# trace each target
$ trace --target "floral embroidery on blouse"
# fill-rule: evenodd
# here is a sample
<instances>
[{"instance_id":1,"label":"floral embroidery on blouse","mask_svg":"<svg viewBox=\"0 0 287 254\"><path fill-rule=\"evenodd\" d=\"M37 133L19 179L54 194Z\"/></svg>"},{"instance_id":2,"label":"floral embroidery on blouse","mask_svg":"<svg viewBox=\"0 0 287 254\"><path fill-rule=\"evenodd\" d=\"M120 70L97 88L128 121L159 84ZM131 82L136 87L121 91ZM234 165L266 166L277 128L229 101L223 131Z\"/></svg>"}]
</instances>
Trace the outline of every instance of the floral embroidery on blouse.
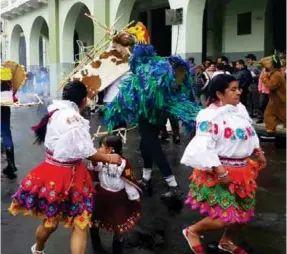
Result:
<instances>
[{"instance_id":1,"label":"floral embroidery on blouse","mask_svg":"<svg viewBox=\"0 0 287 254\"><path fill-rule=\"evenodd\" d=\"M218 125L216 124L211 123L213 122L207 121L203 121L198 123L198 127L201 132L205 132L209 133L218 134Z\"/></svg>"},{"instance_id":2,"label":"floral embroidery on blouse","mask_svg":"<svg viewBox=\"0 0 287 254\"><path fill-rule=\"evenodd\" d=\"M237 128L235 131L229 127L228 127L224 129L224 137L227 139L235 140L237 139L244 140L248 140L249 137L255 136L255 132L252 127L242 128Z\"/></svg>"}]
</instances>

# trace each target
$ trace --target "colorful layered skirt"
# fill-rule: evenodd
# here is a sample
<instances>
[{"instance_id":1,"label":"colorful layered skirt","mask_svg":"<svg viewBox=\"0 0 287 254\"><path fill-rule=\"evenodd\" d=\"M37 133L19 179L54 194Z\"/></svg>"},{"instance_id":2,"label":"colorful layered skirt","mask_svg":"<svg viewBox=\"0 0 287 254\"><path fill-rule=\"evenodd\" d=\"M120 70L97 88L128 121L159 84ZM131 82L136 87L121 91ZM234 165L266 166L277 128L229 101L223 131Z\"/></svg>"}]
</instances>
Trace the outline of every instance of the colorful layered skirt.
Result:
<instances>
[{"instance_id":1,"label":"colorful layered skirt","mask_svg":"<svg viewBox=\"0 0 287 254\"><path fill-rule=\"evenodd\" d=\"M44 227L54 227L59 221L63 221L65 227L72 227L76 225L82 229L91 226L91 217L94 204L94 192L93 183L89 172L84 163L80 160L62 163L55 160L48 154L46 160L34 169L23 179L17 192L12 197L12 202L9 210L11 214L15 216L19 213L40 217L44 220Z\"/></svg>"},{"instance_id":2,"label":"colorful layered skirt","mask_svg":"<svg viewBox=\"0 0 287 254\"><path fill-rule=\"evenodd\" d=\"M127 194L124 190L117 192L112 192L105 189L99 185L96 187L95 200L95 207L92 218L94 227L102 229L109 232L116 232L122 234L129 231L134 227L141 216L141 205L139 201L133 201L129 200Z\"/></svg>"},{"instance_id":3,"label":"colorful layered skirt","mask_svg":"<svg viewBox=\"0 0 287 254\"><path fill-rule=\"evenodd\" d=\"M247 223L254 216L255 198L255 194L257 186L256 181L260 168L258 164L249 158L243 159L223 159L222 157L221 161L224 166L229 172L230 182L228 185L224 185L219 182L217 174L213 172L195 169L190 177L191 182L190 185L190 190L186 201L184 202L193 210L199 210L201 214L205 214L214 219L219 218L226 224L233 222L240 223Z\"/></svg>"}]
</instances>

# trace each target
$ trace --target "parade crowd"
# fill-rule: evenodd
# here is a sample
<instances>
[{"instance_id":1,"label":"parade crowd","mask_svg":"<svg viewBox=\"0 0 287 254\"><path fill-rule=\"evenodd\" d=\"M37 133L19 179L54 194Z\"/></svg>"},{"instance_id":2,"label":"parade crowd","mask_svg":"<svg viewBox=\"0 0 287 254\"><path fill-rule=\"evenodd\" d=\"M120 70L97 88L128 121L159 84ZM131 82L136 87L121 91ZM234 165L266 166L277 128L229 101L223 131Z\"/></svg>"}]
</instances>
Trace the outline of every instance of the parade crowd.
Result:
<instances>
[{"instance_id":1,"label":"parade crowd","mask_svg":"<svg viewBox=\"0 0 287 254\"><path fill-rule=\"evenodd\" d=\"M72 229L70 248L71 254L85 254L89 231L95 253L103 253L99 229L113 233L113 254L123 254L125 233L133 229L142 215L141 202L144 194L152 195L152 178L155 163L168 189L160 196L163 201L182 200L183 194L168 160L163 151L158 136L162 134L168 118L174 125L174 142L179 143L179 126L175 123L180 120L187 129L196 129L194 137L190 140L179 162L191 169L189 190L184 203L192 210L197 210L206 217L183 229L182 233L194 254L205 254L201 235L208 231L224 229L224 232L218 244L218 248L230 253L248 254L234 242L240 228L255 216L256 191L257 187L256 180L260 171L266 167L267 162L251 118L256 115L259 122L265 121L267 133L273 136L279 123L286 124L285 57L276 55L260 60L261 69L254 55L250 54L246 56L247 67L243 59L231 64L226 57L218 57L215 62L207 60L200 66L195 66L193 58L189 59L190 65L179 56L159 57L152 45L139 43L134 46L129 62L130 72L113 101L106 107L105 118L110 134L102 137L98 145L94 144L89 131L91 123L81 115L87 104L88 88L82 81L74 80L67 82L63 89L61 100L55 100L48 107L48 113L32 129L35 134L36 143L45 147L45 160L33 169L22 179L19 187L13 195L9 211L14 216L19 213L35 216L42 219L35 232L35 243L31 247L32 254L44 254L46 242L57 229L60 222L64 222L64 227ZM140 150L143 161L141 180L136 179L131 165L123 153L123 143L121 137L112 134L114 129L125 120L138 125L140 139ZM6 150L8 166L1 172L10 179L17 178L14 160L14 149L10 127L10 107L5 118L1 118L2 138ZM9 72L7 76L1 75L1 81L11 87L13 80L12 71L2 68L0 73ZM256 107L258 92L260 96L260 107ZM196 102L191 99L194 92Z\"/></svg>"},{"instance_id":2,"label":"parade crowd","mask_svg":"<svg viewBox=\"0 0 287 254\"><path fill-rule=\"evenodd\" d=\"M216 60L207 59L200 65L196 65L193 56L189 58L191 69L190 71L194 81L194 90L197 102L198 102L204 107L206 106L208 95L208 83L216 76L223 73L234 76L239 83L239 86L241 90L241 96L240 101L247 109L251 118L257 118L256 123L260 124L264 122L264 114L269 101L270 90L269 88L268 81L264 80L264 75L267 71L261 65L254 54L248 54L245 58L230 62L227 57L223 56L217 57ZM281 53L280 60L280 66L283 76L286 81L286 55ZM282 89L282 96L286 97L286 93L285 89Z\"/></svg>"}]
</instances>

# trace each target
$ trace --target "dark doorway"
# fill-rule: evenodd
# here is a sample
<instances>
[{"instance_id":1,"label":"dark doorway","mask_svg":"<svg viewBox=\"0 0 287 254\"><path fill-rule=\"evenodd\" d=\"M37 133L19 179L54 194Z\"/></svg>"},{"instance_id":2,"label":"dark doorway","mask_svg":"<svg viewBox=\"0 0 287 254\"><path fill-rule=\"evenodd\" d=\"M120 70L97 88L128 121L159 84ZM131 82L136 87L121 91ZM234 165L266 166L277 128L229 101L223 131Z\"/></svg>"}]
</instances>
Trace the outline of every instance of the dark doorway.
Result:
<instances>
[{"instance_id":1,"label":"dark doorway","mask_svg":"<svg viewBox=\"0 0 287 254\"><path fill-rule=\"evenodd\" d=\"M208 18L207 11L207 7L205 7L203 15L203 25L202 30L203 28L202 33L202 62L206 60L207 54L207 24Z\"/></svg>"},{"instance_id":2,"label":"dark doorway","mask_svg":"<svg viewBox=\"0 0 287 254\"><path fill-rule=\"evenodd\" d=\"M19 64L23 65L23 67L24 65L26 69L27 68L27 64L26 51L26 41L24 36L22 35L21 34L19 41Z\"/></svg>"},{"instance_id":3,"label":"dark doorway","mask_svg":"<svg viewBox=\"0 0 287 254\"><path fill-rule=\"evenodd\" d=\"M286 0L275 0L277 1L272 1L273 8L272 9L272 14L273 20L272 19L273 26L273 35L274 49L280 50L282 52L286 50Z\"/></svg>"},{"instance_id":4,"label":"dark doorway","mask_svg":"<svg viewBox=\"0 0 287 254\"><path fill-rule=\"evenodd\" d=\"M166 26L165 23L165 10L169 8L168 7L164 8L161 8L152 10L151 12L152 17L151 34L151 42L155 48L159 56L167 56L171 55L171 34L172 36L171 26Z\"/></svg>"},{"instance_id":5,"label":"dark doorway","mask_svg":"<svg viewBox=\"0 0 287 254\"><path fill-rule=\"evenodd\" d=\"M73 41L74 45L73 49L74 47L74 61L80 60L78 59L79 57L79 47L77 43L77 40L79 40L79 36L77 32L75 30L74 32L74 36Z\"/></svg>"}]
</instances>

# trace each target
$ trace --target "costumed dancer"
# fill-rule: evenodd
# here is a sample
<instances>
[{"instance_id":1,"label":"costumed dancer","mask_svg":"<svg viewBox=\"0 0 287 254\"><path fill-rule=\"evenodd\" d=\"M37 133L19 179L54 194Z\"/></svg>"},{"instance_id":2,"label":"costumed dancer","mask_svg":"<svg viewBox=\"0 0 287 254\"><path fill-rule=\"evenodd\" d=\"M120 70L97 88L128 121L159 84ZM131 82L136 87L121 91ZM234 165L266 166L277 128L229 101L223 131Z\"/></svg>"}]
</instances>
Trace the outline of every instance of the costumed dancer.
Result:
<instances>
[{"instance_id":1,"label":"costumed dancer","mask_svg":"<svg viewBox=\"0 0 287 254\"><path fill-rule=\"evenodd\" d=\"M36 231L36 243L32 246L31 250L33 254L41 254L45 253L44 248L46 242L50 236L57 228L60 221L64 221L66 227L72 227L71 244L71 253L85 253L87 237L87 229L91 224L91 217L94 204L93 193L93 183L88 170L82 160L87 158L94 163L100 162L108 162L118 164L122 164L120 156L115 154L109 155L98 152L94 147L89 131L89 122L82 117L80 113L85 107L87 99L87 88L80 82L70 82L63 89L62 100L55 101L48 108L48 113L37 126L32 127L36 135L38 144L44 142L46 153L46 157L45 161L31 171L22 181L19 189L12 197L13 200L9 210L12 215L15 215L22 211L24 215L35 215L44 219Z\"/></svg>"},{"instance_id":2,"label":"costumed dancer","mask_svg":"<svg viewBox=\"0 0 287 254\"><path fill-rule=\"evenodd\" d=\"M141 191L135 178L130 163L126 158L122 158L122 163L120 166L108 163L98 163L98 165L92 168L93 172L98 173L99 185L96 186L95 199L95 205L92 218L93 226L90 230L91 240L95 252L103 250L99 233L99 229L114 233L113 242L113 254L122 254L123 252L124 234L132 229L141 215L141 210L140 199ZM107 154L113 153L122 156L122 141L120 137L111 135L112 136L104 136L100 141L100 152Z\"/></svg>"},{"instance_id":3,"label":"costumed dancer","mask_svg":"<svg viewBox=\"0 0 287 254\"><path fill-rule=\"evenodd\" d=\"M11 110L10 106L14 103L18 101L15 95L19 87L25 82L26 78L26 74L22 66L18 65L14 62L10 61L6 61L1 68L1 73L0 77L1 81L1 134L3 146L5 150L8 164L2 171L3 175L10 179L14 179L18 176L14 173L17 171L17 167L15 165L14 151L14 147L11 130L11 122L10 124L11 116Z\"/></svg>"},{"instance_id":4,"label":"costumed dancer","mask_svg":"<svg viewBox=\"0 0 287 254\"><path fill-rule=\"evenodd\" d=\"M132 126L138 124L141 138L140 147L141 152L144 162L143 175L140 184L144 191L151 193L151 178L153 163L157 165L161 172L168 186L168 191L163 194L161 198L169 198L179 196L181 194L176 180L169 163L163 152L160 141L158 137L160 130L165 123L166 117L170 115L174 116L192 131L195 117L201 108L195 102L191 102L187 93L182 92L187 89L192 89L192 83L187 64L182 58L176 56L172 56L168 58L157 56L155 51L152 45L140 44L136 44L129 60L131 73L121 81L120 90L118 94L110 104L108 104L105 110L105 120L110 131L115 126L123 122L127 122ZM176 86L183 87L182 89L176 90Z\"/></svg>"},{"instance_id":5,"label":"costumed dancer","mask_svg":"<svg viewBox=\"0 0 287 254\"><path fill-rule=\"evenodd\" d=\"M277 54L273 56L270 56L262 59L260 62L263 68L265 68L265 72L262 78L263 83L264 83L266 88L270 90L269 97L269 101L265 110L264 115L264 121L267 135L260 136L264 139L275 139L276 128L281 122L286 128L286 86L284 76L281 71L281 65L280 58Z\"/></svg>"},{"instance_id":6,"label":"costumed dancer","mask_svg":"<svg viewBox=\"0 0 287 254\"><path fill-rule=\"evenodd\" d=\"M213 103L198 114L196 135L191 141L187 147L180 162L195 169L190 177L191 182L188 197L185 203L193 210L198 209L201 214L207 214L208 216L193 225L189 226L183 230L183 234L194 253L201 254L205 253L200 241L200 235L207 231L225 228L225 232L219 243L219 248L230 253L239 253L244 254L246 252L232 242L234 236L237 232L241 224L248 223L254 215L256 184L256 179L260 170L266 166L266 160L262 150L261 150L258 137L252 125L252 121L246 109L240 102L240 92L239 85L235 78L229 75L222 74L217 76L211 81L209 91ZM257 161L250 160L250 156L254 153L257 158Z\"/></svg>"}]
</instances>

